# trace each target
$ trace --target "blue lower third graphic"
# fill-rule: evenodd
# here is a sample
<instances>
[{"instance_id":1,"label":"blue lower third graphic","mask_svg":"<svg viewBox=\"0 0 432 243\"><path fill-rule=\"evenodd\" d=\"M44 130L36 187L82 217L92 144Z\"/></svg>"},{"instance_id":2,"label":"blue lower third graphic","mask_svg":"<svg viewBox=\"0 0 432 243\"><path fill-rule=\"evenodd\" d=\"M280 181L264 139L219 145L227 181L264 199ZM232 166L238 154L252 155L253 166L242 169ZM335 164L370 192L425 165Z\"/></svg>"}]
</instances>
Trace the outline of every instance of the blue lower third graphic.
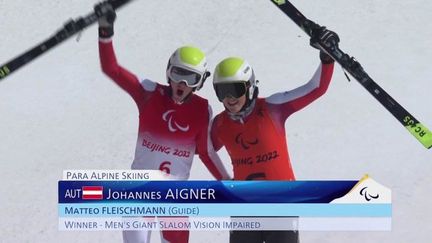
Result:
<instances>
[{"instance_id":1,"label":"blue lower third graphic","mask_svg":"<svg viewBox=\"0 0 432 243\"><path fill-rule=\"evenodd\" d=\"M60 181L58 213L60 230L139 230L138 225L150 226L154 229L174 230L178 229L199 230L236 230L237 225L242 230L282 230L289 229L312 230L391 230L391 218L392 214L391 191L369 177L365 177L359 181L191 181ZM204 228L205 224L216 226ZM150 224L148 220L156 220Z\"/></svg>"}]
</instances>

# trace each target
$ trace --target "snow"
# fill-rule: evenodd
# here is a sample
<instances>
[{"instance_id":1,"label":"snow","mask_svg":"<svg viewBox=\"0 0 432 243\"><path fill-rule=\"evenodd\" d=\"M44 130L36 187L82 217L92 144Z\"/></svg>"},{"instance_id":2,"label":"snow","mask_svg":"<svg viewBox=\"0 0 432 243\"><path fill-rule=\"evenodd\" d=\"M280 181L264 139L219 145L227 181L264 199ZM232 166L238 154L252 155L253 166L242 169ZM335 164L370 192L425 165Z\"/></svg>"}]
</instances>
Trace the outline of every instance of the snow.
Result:
<instances>
[{"instance_id":1,"label":"snow","mask_svg":"<svg viewBox=\"0 0 432 243\"><path fill-rule=\"evenodd\" d=\"M0 190L0 242L121 242L121 232L58 232L57 227L57 183L65 169L128 169L133 158L139 114L132 99L100 72L97 45L97 27L93 26L83 32L79 42L72 38L0 82L0 175L2 186ZM298 179L359 179L367 173L378 182L392 189L393 199L393 228L391 232L301 232L301 242L426 242L432 235L432 199L430 192L432 165L432 152L426 149L356 81L347 81L340 67L336 67L329 91L313 104L289 118L286 124L290 155ZM165 67L169 56L178 47L185 44L196 44L207 53L211 69L223 58L234 55L245 57L253 67L258 78L261 97L292 89L307 82L319 63L318 52L309 46L306 35L269 1L248 1L148 0L136 1L118 12L114 42L119 62L137 75L165 82ZM424 0L412 1L368 0L360 1L332 0L326 1L296 0L292 3L309 18L337 32L341 39L341 49L357 58L372 78L427 127L432 128L430 68L432 28L430 17L432 2ZM0 0L1 18L0 24L1 46L0 62L4 63L53 34L71 17L82 16L90 12L95 1L25 0L8 1ZM228 232L191 232L190 243L228 242ZM216 115L222 109L209 82L197 93L208 98ZM196 157L191 174L192 179L211 179L210 175ZM220 154L229 168L229 158L223 150ZM151 242L160 242L158 234L154 231Z\"/></svg>"}]
</instances>

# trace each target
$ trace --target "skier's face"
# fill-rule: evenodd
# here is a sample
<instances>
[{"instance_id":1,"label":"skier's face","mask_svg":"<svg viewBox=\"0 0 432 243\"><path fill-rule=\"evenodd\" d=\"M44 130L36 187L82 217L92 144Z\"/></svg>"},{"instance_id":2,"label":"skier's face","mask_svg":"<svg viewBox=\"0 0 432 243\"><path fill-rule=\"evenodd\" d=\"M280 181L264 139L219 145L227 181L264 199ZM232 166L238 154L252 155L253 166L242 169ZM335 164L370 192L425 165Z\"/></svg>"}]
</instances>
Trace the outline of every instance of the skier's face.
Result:
<instances>
[{"instance_id":1,"label":"skier's face","mask_svg":"<svg viewBox=\"0 0 432 243\"><path fill-rule=\"evenodd\" d=\"M228 96L223 99L223 103L226 108L229 112L233 113L237 113L241 111L246 102L246 95L244 95L238 98L235 98L231 96Z\"/></svg>"},{"instance_id":2,"label":"skier's face","mask_svg":"<svg viewBox=\"0 0 432 243\"><path fill-rule=\"evenodd\" d=\"M193 88L189 87L183 82L178 83L174 82L170 82L170 84L172 92L172 99L177 103L182 103L187 96L192 92Z\"/></svg>"}]
</instances>

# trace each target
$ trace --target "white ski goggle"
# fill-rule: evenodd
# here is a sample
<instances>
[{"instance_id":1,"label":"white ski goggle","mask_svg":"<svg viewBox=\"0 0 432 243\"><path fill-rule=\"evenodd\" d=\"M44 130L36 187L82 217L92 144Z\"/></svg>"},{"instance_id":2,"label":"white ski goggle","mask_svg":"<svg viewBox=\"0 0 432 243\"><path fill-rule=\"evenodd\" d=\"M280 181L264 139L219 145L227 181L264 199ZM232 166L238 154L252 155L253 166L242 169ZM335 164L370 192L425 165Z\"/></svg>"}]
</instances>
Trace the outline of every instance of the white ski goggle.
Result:
<instances>
[{"instance_id":1,"label":"white ski goggle","mask_svg":"<svg viewBox=\"0 0 432 243\"><path fill-rule=\"evenodd\" d=\"M183 68L175 66L171 66L168 70L167 73L170 80L176 83L180 83L183 82L189 87L194 88L200 85L203 77L203 75Z\"/></svg>"}]
</instances>

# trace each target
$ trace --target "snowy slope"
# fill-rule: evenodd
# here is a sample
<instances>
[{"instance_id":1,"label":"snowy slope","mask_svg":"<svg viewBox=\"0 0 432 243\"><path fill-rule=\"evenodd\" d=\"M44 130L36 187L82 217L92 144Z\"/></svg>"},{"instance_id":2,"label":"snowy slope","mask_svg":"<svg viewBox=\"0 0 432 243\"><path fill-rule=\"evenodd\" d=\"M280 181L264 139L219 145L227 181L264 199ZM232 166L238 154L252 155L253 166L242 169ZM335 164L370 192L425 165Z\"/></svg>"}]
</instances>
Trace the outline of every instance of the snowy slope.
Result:
<instances>
[{"instance_id":1,"label":"snowy slope","mask_svg":"<svg viewBox=\"0 0 432 243\"><path fill-rule=\"evenodd\" d=\"M121 242L121 232L58 232L57 227L57 183L64 169L128 169L133 157L138 123L136 106L130 98L100 72L97 50L97 28L93 26L83 32L79 43L72 39L0 82L0 175L2 186L0 190L0 242ZM324 97L290 118L286 124L291 159L298 179L359 179L368 172L374 179L392 189L393 199L393 230L388 232L301 232L301 242L426 242L432 235L432 199L430 192L432 165L432 152L425 149L370 95L356 81L348 82L338 66L329 90ZM260 83L260 94L264 96L294 88L306 82L312 75L319 62L317 51L308 46L308 38L269 1L235 0L202 1L194 0L174 1L139 0L119 11L116 25L115 48L120 63L138 75L165 82L165 68L169 55L181 44L194 44L206 51L212 68L224 57L233 55L244 56L253 66ZM401 104L426 126L432 129L432 122L430 70L432 29L430 18L432 2L424 0L411 1L387 0L374 1L332 0L325 1L295 0L294 4L309 18L336 31L341 38L341 48L356 57L370 75ZM95 1L74 0L70 1L50 0L29 1L19 0L10 1L0 0L1 64L54 33L70 17L76 17L89 13ZM191 232L191 243L228 242L228 232ZM209 82L198 94L209 98L216 114L223 109L217 100ZM210 175L196 158L191 175L193 179L210 179ZM220 154L229 167L229 160L225 152ZM154 242L159 242L157 234L153 234Z\"/></svg>"}]
</instances>

